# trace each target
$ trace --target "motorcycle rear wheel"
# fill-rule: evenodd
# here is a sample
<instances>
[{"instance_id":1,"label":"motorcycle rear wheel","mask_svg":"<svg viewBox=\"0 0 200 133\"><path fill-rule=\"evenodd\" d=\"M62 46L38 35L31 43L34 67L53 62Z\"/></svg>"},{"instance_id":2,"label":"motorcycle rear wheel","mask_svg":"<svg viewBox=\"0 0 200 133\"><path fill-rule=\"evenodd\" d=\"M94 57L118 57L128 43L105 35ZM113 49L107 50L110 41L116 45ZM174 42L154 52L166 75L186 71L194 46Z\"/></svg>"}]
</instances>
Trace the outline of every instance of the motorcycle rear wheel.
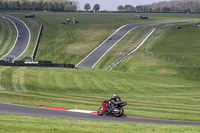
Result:
<instances>
[{"instance_id":1,"label":"motorcycle rear wheel","mask_svg":"<svg viewBox=\"0 0 200 133\"><path fill-rule=\"evenodd\" d=\"M104 113L103 108L101 106L98 110L98 113L96 113L100 116L102 116Z\"/></svg>"},{"instance_id":2,"label":"motorcycle rear wheel","mask_svg":"<svg viewBox=\"0 0 200 133\"><path fill-rule=\"evenodd\" d=\"M117 117L121 117L123 115L124 111L124 109L122 108L117 108L120 110L118 112L114 112L114 116Z\"/></svg>"}]
</instances>

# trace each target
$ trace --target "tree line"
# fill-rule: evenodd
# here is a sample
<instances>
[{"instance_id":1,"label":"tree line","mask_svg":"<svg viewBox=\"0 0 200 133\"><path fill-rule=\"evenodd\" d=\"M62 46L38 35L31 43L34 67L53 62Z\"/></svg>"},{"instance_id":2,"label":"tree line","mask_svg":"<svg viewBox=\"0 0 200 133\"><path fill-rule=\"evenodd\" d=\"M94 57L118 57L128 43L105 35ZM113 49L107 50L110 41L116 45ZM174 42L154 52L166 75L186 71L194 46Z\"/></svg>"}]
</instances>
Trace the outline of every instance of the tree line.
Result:
<instances>
[{"instance_id":1,"label":"tree line","mask_svg":"<svg viewBox=\"0 0 200 133\"><path fill-rule=\"evenodd\" d=\"M92 11L97 12L101 11L100 10L100 5L99 4L95 4L92 10ZM91 7L89 3L86 3L84 7L84 10L89 11L91 11Z\"/></svg>"},{"instance_id":2,"label":"tree line","mask_svg":"<svg viewBox=\"0 0 200 133\"><path fill-rule=\"evenodd\" d=\"M117 10L120 12L152 12L192 12L199 13L200 11L200 1L198 0L173 0L169 1L166 1L158 2L148 5L142 5L134 7L135 6L129 5L124 5L126 6L120 5L117 8Z\"/></svg>"},{"instance_id":3,"label":"tree line","mask_svg":"<svg viewBox=\"0 0 200 133\"><path fill-rule=\"evenodd\" d=\"M17 0L13 1L9 0L11 1L5 0L7 1L3 0L0 0L0 10L31 10L38 11L42 10L46 10L61 12L73 12L77 10L76 4L70 1L61 1L57 2L45 1L46 2L40 1L28 1L22 0L24 1L20 0L21 1Z\"/></svg>"}]
</instances>

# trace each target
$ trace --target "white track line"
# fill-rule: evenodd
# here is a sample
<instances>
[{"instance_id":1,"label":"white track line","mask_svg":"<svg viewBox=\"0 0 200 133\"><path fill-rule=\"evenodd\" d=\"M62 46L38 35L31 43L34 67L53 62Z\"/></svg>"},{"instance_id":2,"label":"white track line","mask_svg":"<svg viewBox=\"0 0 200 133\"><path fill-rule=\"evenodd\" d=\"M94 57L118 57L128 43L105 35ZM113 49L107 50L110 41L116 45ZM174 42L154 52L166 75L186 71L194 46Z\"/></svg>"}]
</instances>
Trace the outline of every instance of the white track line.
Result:
<instances>
[{"instance_id":1,"label":"white track line","mask_svg":"<svg viewBox=\"0 0 200 133\"><path fill-rule=\"evenodd\" d=\"M120 41L128 34L133 30L139 26L137 26L135 27L130 30L120 38L117 42L104 53L99 59L92 67L93 69L95 65L108 53L116 44Z\"/></svg>"},{"instance_id":2,"label":"white track line","mask_svg":"<svg viewBox=\"0 0 200 133\"><path fill-rule=\"evenodd\" d=\"M114 67L118 64L124 59L131 54L141 47L144 43L153 33L156 29L155 27L152 31L153 32L150 32L148 36L146 36L142 42L139 42L139 45L131 52L122 59L119 61L112 67L111 68L111 69L108 70L112 70L112 68Z\"/></svg>"},{"instance_id":3,"label":"white track line","mask_svg":"<svg viewBox=\"0 0 200 133\"><path fill-rule=\"evenodd\" d=\"M77 110L73 109L71 110L67 110L67 111L80 113L90 113L88 114L92 113L93 115L94 112L98 112L97 111L93 111L81 110Z\"/></svg>"},{"instance_id":4,"label":"white track line","mask_svg":"<svg viewBox=\"0 0 200 133\"><path fill-rule=\"evenodd\" d=\"M18 18L14 17L15 18L22 22L28 30L29 34L29 38L27 47L26 48L23 52L23 53L20 54L16 59L18 58L25 53L30 43L31 35L30 29L28 27L25 23L25 22L21 20ZM14 16L10 16L12 17Z\"/></svg>"},{"instance_id":5,"label":"white track line","mask_svg":"<svg viewBox=\"0 0 200 133\"><path fill-rule=\"evenodd\" d=\"M97 47L91 52L89 53L91 54L89 54L81 61L75 66L78 66L80 64L89 56L97 49L102 45L112 36L121 29L127 25L123 25L125 26L122 26L119 28L111 35Z\"/></svg>"}]
</instances>

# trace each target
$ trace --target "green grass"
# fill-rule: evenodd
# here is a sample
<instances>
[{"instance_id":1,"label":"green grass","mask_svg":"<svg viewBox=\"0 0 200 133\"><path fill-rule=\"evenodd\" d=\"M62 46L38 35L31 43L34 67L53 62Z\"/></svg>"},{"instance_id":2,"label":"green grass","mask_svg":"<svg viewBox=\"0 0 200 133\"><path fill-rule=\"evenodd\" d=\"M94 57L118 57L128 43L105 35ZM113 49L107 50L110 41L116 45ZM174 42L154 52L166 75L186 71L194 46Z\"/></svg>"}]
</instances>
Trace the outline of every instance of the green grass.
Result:
<instances>
[{"instance_id":1,"label":"green grass","mask_svg":"<svg viewBox=\"0 0 200 133\"><path fill-rule=\"evenodd\" d=\"M95 48L117 29L128 22L129 24L139 20L135 20L129 15L125 15L125 16L117 14L89 14L85 13L79 14L73 13L71 14L46 14L45 17L42 13L41 16L48 29L45 28L41 44L45 44L46 45L41 45L40 50L38 54L38 60L53 60L53 62L62 62L66 63L67 62L71 63L76 64L80 61L90 52ZM66 19L70 17L71 21L74 16L80 23L75 25L69 24L71 25L63 25L62 22ZM53 30L57 28L59 30ZM50 41L49 38L53 38ZM52 19L52 15L54 16Z\"/></svg>"},{"instance_id":2,"label":"green grass","mask_svg":"<svg viewBox=\"0 0 200 133\"><path fill-rule=\"evenodd\" d=\"M129 51L136 46L141 39L149 32L152 27L148 26L150 27L141 27L137 28L132 31L117 44L116 45L116 46L111 49L100 61L95 67L97 68L101 68L106 69L113 63L118 59L124 54Z\"/></svg>"},{"instance_id":3,"label":"green grass","mask_svg":"<svg viewBox=\"0 0 200 133\"><path fill-rule=\"evenodd\" d=\"M128 106L124 108L127 115L153 118L166 119L187 120L198 121L200 120L199 99L199 81L193 81L182 78L168 77L160 75L155 75L136 74L113 71L108 71L97 69L72 69L50 68L29 68L7 67L1 67L0 79L1 81L0 102L14 103L26 105L39 106L43 105L48 106L58 107L75 108L76 105L80 109L97 110L102 101L112 96L113 93L118 93L121 97L123 101L128 101Z\"/></svg>"},{"instance_id":4,"label":"green grass","mask_svg":"<svg viewBox=\"0 0 200 133\"><path fill-rule=\"evenodd\" d=\"M27 13L8 13L14 16L16 16L25 21L28 26L31 30L32 37L30 46L27 51L23 56L27 55L30 57L32 53L36 40L39 29L40 24L44 24L44 29L38 53L36 60L51 60L56 63L70 63L75 64L79 63L82 59L102 42L117 29L123 25L128 23L151 22L163 22L186 21L195 21L199 20L199 15L193 14L188 15L184 14L142 14L146 16L150 16L148 20L141 20L134 17L134 14L100 13L102 14L86 13L36 13L36 18L32 19L25 19L24 17ZM61 23L68 18L72 20L73 17L81 23L74 25L72 24L68 25L64 25Z\"/></svg>"},{"instance_id":5,"label":"green grass","mask_svg":"<svg viewBox=\"0 0 200 133\"><path fill-rule=\"evenodd\" d=\"M195 80L199 80L198 76L199 64L200 60L199 59L199 41L198 36L200 29L191 25L184 25L181 30L175 30L171 27L167 27L158 29L155 32L139 50L129 56L112 70L117 70L127 72L151 74L159 74L167 76L168 75L177 75L178 77L183 76L194 79ZM159 40L156 39L159 38Z\"/></svg>"},{"instance_id":6,"label":"green grass","mask_svg":"<svg viewBox=\"0 0 200 133\"><path fill-rule=\"evenodd\" d=\"M199 60L200 52L199 54L200 50L199 44L200 42L198 37L199 36L195 35L200 33L200 28L196 27L195 27L192 25L186 25L188 26L183 26L182 29L178 30L175 30L171 27L169 31L168 31L162 36L161 40L157 41L149 50L151 52L157 55L162 57L169 58L174 61L175 60L176 60L178 64L182 59L182 64L184 64L188 61L188 65L192 65L195 63L198 67L200 64L200 58Z\"/></svg>"},{"instance_id":7,"label":"green grass","mask_svg":"<svg viewBox=\"0 0 200 133\"><path fill-rule=\"evenodd\" d=\"M52 60L53 62L64 63L72 63L76 64L80 61L91 51L102 42L111 34L117 29L123 25L129 23L140 22L140 20L133 19L131 14L126 14L125 16L122 14L102 14L80 13L36 13L36 19L25 19L23 16L27 14L12 13L11 15L16 16L25 21L31 30L32 35L33 39L32 38L30 50L28 49L27 53L24 54L31 56L33 50L40 24L44 24L44 29L40 45L38 54L36 60ZM61 23L68 18L72 20L73 17L81 23L75 25L71 24L67 25Z\"/></svg>"},{"instance_id":8,"label":"green grass","mask_svg":"<svg viewBox=\"0 0 200 133\"><path fill-rule=\"evenodd\" d=\"M156 133L188 133L195 133L200 132L200 128L199 126L167 125L146 124L140 123L115 122L96 121L92 120L83 120L71 119L59 118L37 117L25 116L0 114L0 123L1 125L0 132L4 132L8 133L13 132L23 133L26 132L33 133L37 132L48 133L54 132L52 133L84 133L88 132L95 133L106 133L111 130L113 131L111 132L123 133L121 132L129 133L127 132L136 133L147 133L151 132Z\"/></svg>"},{"instance_id":9,"label":"green grass","mask_svg":"<svg viewBox=\"0 0 200 133\"><path fill-rule=\"evenodd\" d=\"M15 28L13 24L9 21L1 17L0 18L0 37L1 35L0 40L0 58L7 54L11 49L13 46L16 39L16 35L17 33Z\"/></svg>"},{"instance_id":10,"label":"green grass","mask_svg":"<svg viewBox=\"0 0 200 133\"><path fill-rule=\"evenodd\" d=\"M180 30L174 30L169 27L158 29L139 50L129 56L119 64L111 71L104 70L122 54L132 48L151 27L142 27L134 30L110 51L94 69L85 68L67 69L61 68L7 67L0 67L0 102L13 103L25 105L38 106L44 105L48 106L68 108L74 108L78 105L78 109L91 110L97 110L101 104L102 101L111 97L113 93L117 93L121 96L122 100L129 104L125 107L125 114L133 116L162 119L179 120L200 121L200 110L199 106L200 102L200 81L200 69L198 65L199 61L198 57L199 50L198 41L192 41L191 46L193 47L188 47L188 39L198 40L199 30L191 26L185 26ZM39 60L50 60L61 63L77 63L81 60L107 37L123 24L142 22L142 20L135 19L132 14L114 14L60 13L36 13L36 19L26 19L22 17L26 14L18 13L13 13L14 16L18 16L25 21L30 28L33 22L36 28L31 28L31 32L34 37L32 40L30 48L26 54L31 55L35 42L40 23L44 23L44 33L42 37L41 46L37 58ZM127 128L113 128L118 132L124 131L129 132L133 131L138 132L198 132L198 127L194 126L178 126L129 123L119 123L75 120L67 119L19 116L13 115L0 115L0 121L3 125L2 132L20 131L25 132L30 128L35 132L39 132L39 130L44 130L44 132L55 129L55 132L64 132L68 126L70 132L107 132L107 127L117 127L120 125L127 126ZM151 18L145 22L159 22L188 21L199 20L199 15L173 14L143 14ZM187 53L187 57L183 57L188 60L195 59L197 65L184 65L169 59L166 57L177 58L182 57L182 53ZM80 23L76 25L64 25L60 23L67 18L72 19L73 15ZM36 123L42 119L47 122L39 128ZM26 119L32 122L23 121L28 124L22 127L19 123ZM60 121L59 128L49 128ZM99 123L105 125L105 130L98 128ZM183 39L182 43L178 43L179 39ZM6 118L12 119L8 123ZM165 60L161 57L166 55ZM159 41L155 40L159 36ZM154 56L148 53L152 52ZM85 125L89 126L84 128Z\"/></svg>"}]
</instances>

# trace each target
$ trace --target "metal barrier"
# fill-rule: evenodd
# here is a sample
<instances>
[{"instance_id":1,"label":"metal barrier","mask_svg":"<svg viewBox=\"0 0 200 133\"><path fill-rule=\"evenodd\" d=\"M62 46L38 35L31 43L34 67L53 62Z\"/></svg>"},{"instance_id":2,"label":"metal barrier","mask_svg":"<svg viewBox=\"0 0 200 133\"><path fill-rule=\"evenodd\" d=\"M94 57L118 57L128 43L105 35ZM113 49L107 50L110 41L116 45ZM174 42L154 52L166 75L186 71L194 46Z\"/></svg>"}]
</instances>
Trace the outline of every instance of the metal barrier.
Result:
<instances>
[{"instance_id":1,"label":"metal barrier","mask_svg":"<svg viewBox=\"0 0 200 133\"><path fill-rule=\"evenodd\" d=\"M106 69L109 70L110 70L120 62L126 57L138 49L146 40L147 38L148 40L148 38L156 29L157 28L152 28L140 41L136 46L129 51L123 55L118 59L111 65Z\"/></svg>"},{"instance_id":2,"label":"metal barrier","mask_svg":"<svg viewBox=\"0 0 200 133\"><path fill-rule=\"evenodd\" d=\"M6 61L2 60L0 60L0 66L13 66L28 67L54 67L69 68L75 68L75 64L55 64L50 61L44 61L32 62L16 61L14 63L10 63Z\"/></svg>"},{"instance_id":3,"label":"metal barrier","mask_svg":"<svg viewBox=\"0 0 200 133\"><path fill-rule=\"evenodd\" d=\"M151 29L141 40L136 46L129 51L123 55L118 59L111 65L106 69L109 70L110 70L114 67L126 57L139 48L144 42L155 30L159 28L164 27L175 25L179 25L190 24L200 23L200 21L194 21L192 22L181 22L167 23L160 25L157 26Z\"/></svg>"},{"instance_id":4,"label":"metal barrier","mask_svg":"<svg viewBox=\"0 0 200 133\"><path fill-rule=\"evenodd\" d=\"M36 42L34 50L32 54L32 58L31 56L32 60L33 61L34 61L37 53L37 51L39 47L40 41L42 34L43 28L43 24L41 24L39 34L38 32L38 37Z\"/></svg>"}]
</instances>

